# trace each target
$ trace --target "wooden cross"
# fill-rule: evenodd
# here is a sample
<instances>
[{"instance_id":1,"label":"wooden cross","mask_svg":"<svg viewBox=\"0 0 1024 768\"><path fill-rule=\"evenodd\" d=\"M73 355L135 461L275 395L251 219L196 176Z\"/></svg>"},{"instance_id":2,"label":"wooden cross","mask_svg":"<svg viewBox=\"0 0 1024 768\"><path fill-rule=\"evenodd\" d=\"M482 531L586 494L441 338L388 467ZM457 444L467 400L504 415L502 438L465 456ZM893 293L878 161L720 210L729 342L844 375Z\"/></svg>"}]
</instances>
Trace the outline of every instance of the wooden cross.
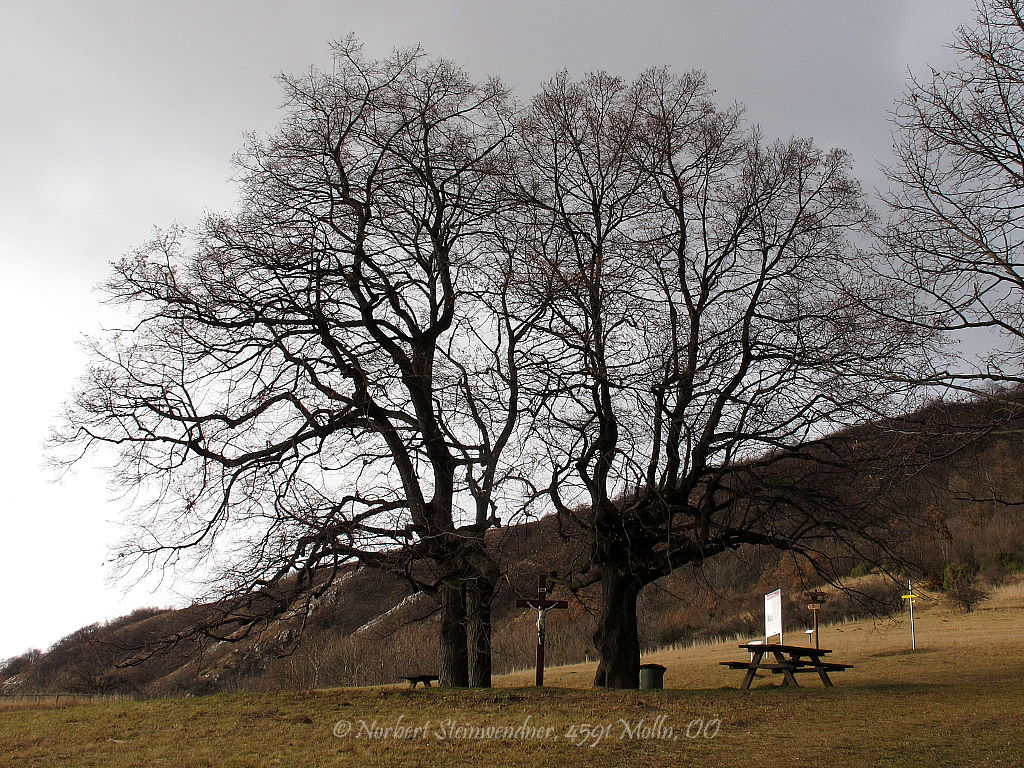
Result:
<instances>
[{"instance_id":1,"label":"wooden cross","mask_svg":"<svg viewBox=\"0 0 1024 768\"><path fill-rule=\"evenodd\" d=\"M546 575L539 575L538 580L538 593L535 599L517 599L517 607L531 607L537 609L537 628L536 673L536 687L544 686L544 673L545 625L545 615L548 609L568 609L568 602L564 600L551 600L547 598L547 579Z\"/></svg>"}]
</instances>

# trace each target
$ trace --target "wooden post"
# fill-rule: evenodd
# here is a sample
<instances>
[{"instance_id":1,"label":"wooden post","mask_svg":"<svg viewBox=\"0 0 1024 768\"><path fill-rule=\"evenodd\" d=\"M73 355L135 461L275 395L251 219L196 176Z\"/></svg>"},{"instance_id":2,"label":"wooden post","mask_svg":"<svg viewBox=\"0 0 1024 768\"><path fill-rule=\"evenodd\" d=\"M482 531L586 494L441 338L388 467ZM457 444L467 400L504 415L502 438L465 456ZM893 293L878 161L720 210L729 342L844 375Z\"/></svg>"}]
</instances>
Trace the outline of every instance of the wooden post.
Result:
<instances>
[{"instance_id":1,"label":"wooden post","mask_svg":"<svg viewBox=\"0 0 1024 768\"><path fill-rule=\"evenodd\" d=\"M545 609L539 608L537 622L537 637L535 679L535 685L541 688L544 684L545 652Z\"/></svg>"},{"instance_id":2,"label":"wooden post","mask_svg":"<svg viewBox=\"0 0 1024 768\"><path fill-rule=\"evenodd\" d=\"M537 612L537 636L535 685L541 688L544 684L545 646L545 619L546 611L552 609L568 609L568 603L564 600L548 600L547 595L547 579L546 575L539 575L538 580L538 590L536 599L517 599L517 607L528 607L535 608Z\"/></svg>"},{"instance_id":3,"label":"wooden post","mask_svg":"<svg viewBox=\"0 0 1024 768\"><path fill-rule=\"evenodd\" d=\"M818 611L822 609L822 604L828 599L827 593L816 590L806 592L809 601L808 608L812 614L812 627L815 640L815 648L820 650L819 625Z\"/></svg>"}]
</instances>

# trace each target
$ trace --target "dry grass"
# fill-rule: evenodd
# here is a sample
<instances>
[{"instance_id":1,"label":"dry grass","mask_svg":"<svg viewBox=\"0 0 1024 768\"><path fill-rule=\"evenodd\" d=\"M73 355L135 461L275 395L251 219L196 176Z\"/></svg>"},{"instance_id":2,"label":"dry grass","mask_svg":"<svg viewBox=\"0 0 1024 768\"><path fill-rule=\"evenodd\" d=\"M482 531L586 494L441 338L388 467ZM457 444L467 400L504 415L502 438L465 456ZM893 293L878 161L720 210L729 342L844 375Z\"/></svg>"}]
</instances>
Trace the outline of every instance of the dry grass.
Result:
<instances>
[{"instance_id":1,"label":"dry grass","mask_svg":"<svg viewBox=\"0 0 1024 768\"><path fill-rule=\"evenodd\" d=\"M912 654L908 617L858 621L821 627L821 647L833 650L829 660L856 665L854 669L835 674L836 685L951 683L954 670L969 667L971 680L1010 679L1013 666L1019 664L1024 638L1024 580L1018 579L995 590L993 596L968 616L947 606L942 596L916 590L923 597L915 603L915 614L918 652ZM718 666L719 661L746 658L734 640L676 650L665 650L646 655L643 660L668 666L665 682L667 688L713 688L738 685L742 673ZM555 686L583 688L592 684L594 664L576 664L547 670L545 682ZM524 686L533 682L532 669L499 678L499 685ZM804 645L806 636L796 631L787 636L787 642ZM817 685L815 676L803 676L808 685ZM767 676L762 684L773 684L779 681Z\"/></svg>"},{"instance_id":2,"label":"dry grass","mask_svg":"<svg viewBox=\"0 0 1024 768\"><path fill-rule=\"evenodd\" d=\"M835 660L856 664L856 668L835 676L837 688L825 691L806 674L807 686L797 690L771 687L769 678L749 693L735 690L741 674L718 667L717 661L743 656L733 642L654 654L649 658L670 667L665 681L673 690L629 692L574 690L588 687L593 664L548 670L549 689L524 688L528 673L502 677L502 689L485 691L408 690L388 688L221 695L201 698L97 703L60 709L0 712L0 765L35 766L240 766L454 766L473 765L758 766L766 764L849 766L1024 766L1019 662L1020 636L1024 627L1024 582L1000 588L994 598L971 615L956 614L935 601L921 601L918 626L920 651L909 654L909 633L905 622L859 622L824 628L823 644L834 649ZM514 728L528 718L533 725L552 729L552 739L451 739L448 722ZM377 722L378 726L394 725L400 717L404 726L430 725L426 738L336 738L332 731L337 720ZM623 722L653 724L657 718L679 738L622 739ZM596 747L575 746L567 736L581 723L611 727ZM684 732L692 720L722 720L717 738L687 739Z\"/></svg>"},{"instance_id":3,"label":"dry grass","mask_svg":"<svg viewBox=\"0 0 1024 768\"><path fill-rule=\"evenodd\" d=\"M56 693L48 694L0 695L0 711L19 709L44 709L76 706L107 701L121 701L132 697L117 694L105 695L80 694L76 693Z\"/></svg>"}]
</instances>

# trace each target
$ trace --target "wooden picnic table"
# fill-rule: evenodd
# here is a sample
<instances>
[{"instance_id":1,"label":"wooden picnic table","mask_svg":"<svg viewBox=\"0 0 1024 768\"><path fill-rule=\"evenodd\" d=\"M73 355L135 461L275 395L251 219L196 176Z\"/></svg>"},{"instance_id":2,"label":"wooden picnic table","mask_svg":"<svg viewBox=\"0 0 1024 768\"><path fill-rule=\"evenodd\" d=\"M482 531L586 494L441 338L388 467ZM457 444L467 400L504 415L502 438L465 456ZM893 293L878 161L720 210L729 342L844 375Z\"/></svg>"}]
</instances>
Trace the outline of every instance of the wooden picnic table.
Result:
<instances>
[{"instance_id":1,"label":"wooden picnic table","mask_svg":"<svg viewBox=\"0 0 1024 768\"><path fill-rule=\"evenodd\" d=\"M752 655L748 661L725 661L719 663L732 669L741 669L746 671L740 690L749 689L758 670L767 670L783 676L782 686L790 685L799 687L795 674L805 672L817 672L825 687L834 687L827 673L848 670L852 665L823 661L822 657L829 654L832 650L809 647L780 644L750 642L738 645ZM765 656L771 656L766 662Z\"/></svg>"}]
</instances>

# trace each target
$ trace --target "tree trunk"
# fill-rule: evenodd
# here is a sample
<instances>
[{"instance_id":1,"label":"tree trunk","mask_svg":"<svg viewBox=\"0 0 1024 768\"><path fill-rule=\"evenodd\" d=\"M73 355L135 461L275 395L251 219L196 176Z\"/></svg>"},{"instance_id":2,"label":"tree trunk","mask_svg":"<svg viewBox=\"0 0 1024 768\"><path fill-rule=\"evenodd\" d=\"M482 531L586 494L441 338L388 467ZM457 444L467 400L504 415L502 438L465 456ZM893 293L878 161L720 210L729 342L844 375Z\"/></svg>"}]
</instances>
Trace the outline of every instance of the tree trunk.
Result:
<instances>
[{"instance_id":1,"label":"tree trunk","mask_svg":"<svg viewBox=\"0 0 1024 768\"><path fill-rule=\"evenodd\" d=\"M443 687L465 687L469 684L467 645L465 591L460 581L442 584L439 591L441 607L440 612L441 631L440 635L439 674L439 684Z\"/></svg>"},{"instance_id":2,"label":"tree trunk","mask_svg":"<svg viewBox=\"0 0 1024 768\"><path fill-rule=\"evenodd\" d=\"M498 579L498 572L487 569L470 581L467 591L469 630L469 686L486 688L491 687L492 667L491 606Z\"/></svg>"},{"instance_id":3,"label":"tree trunk","mask_svg":"<svg viewBox=\"0 0 1024 768\"><path fill-rule=\"evenodd\" d=\"M640 650L637 626L637 600L642 584L621 567L602 567L601 579L602 591L602 611L594 638L599 655L599 665L594 682L595 686L623 689L636 689L639 685Z\"/></svg>"}]
</instances>

